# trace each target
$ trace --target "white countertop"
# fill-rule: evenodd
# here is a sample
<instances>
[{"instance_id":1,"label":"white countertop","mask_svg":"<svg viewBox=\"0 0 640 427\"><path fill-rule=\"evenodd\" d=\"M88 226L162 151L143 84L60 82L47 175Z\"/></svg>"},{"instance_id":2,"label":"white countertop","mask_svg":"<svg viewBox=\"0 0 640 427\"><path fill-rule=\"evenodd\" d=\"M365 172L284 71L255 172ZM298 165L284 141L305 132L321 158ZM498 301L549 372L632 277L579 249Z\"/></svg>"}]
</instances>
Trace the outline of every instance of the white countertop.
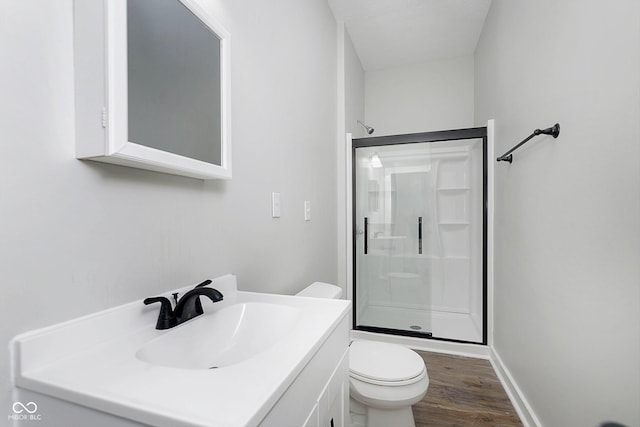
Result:
<instances>
[{"instance_id":1,"label":"white countertop","mask_svg":"<svg viewBox=\"0 0 640 427\"><path fill-rule=\"evenodd\" d=\"M210 370L172 368L149 364L138 359L135 354L142 345L167 332L154 329L159 307L156 303L148 307L138 301L67 322L17 336L11 343L13 372L16 386L49 395L115 415L156 426L178 427L209 426L253 426L258 424L300 372L336 326L349 313L350 301L298 297L237 291L234 275L214 279L213 286L224 294L224 301L213 304L203 297L204 316L234 303L263 302L289 305L302 309L299 321L286 336L253 357L237 364Z\"/></svg>"}]
</instances>

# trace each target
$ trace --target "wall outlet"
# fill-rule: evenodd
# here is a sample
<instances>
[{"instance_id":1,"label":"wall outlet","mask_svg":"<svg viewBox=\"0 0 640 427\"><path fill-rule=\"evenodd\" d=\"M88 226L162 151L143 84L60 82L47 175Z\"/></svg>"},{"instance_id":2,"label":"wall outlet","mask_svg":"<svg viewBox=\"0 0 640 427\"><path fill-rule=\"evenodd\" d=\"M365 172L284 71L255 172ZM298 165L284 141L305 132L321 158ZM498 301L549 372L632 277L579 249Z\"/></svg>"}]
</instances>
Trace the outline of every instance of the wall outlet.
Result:
<instances>
[{"instance_id":1,"label":"wall outlet","mask_svg":"<svg viewBox=\"0 0 640 427\"><path fill-rule=\"evenodd\" d=\"M281 216L281 202L280 193L274 192L272 192L272 218L280 218Z\"/></svg>"},{"instance_id":2,"label":"wall outlet","mask_svg":"<svg viewBox=\"0 0 640 427\"><path fill-rule=\"evenodd\" d=\"M304 201L304 220L306 221L310 221L311 219L311 206L310 201Z\"/></svg>"}]
</instances>

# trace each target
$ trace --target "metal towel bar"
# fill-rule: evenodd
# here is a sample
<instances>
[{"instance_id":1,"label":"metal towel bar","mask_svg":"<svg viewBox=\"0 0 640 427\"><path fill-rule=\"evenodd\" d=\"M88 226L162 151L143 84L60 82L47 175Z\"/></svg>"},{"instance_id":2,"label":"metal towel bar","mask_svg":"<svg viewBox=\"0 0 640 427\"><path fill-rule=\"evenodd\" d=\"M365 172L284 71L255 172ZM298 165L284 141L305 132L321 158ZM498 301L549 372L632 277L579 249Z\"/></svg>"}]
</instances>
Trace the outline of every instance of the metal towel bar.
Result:
<instances>
[{"instance_id":1,"label":"metal towel bar","mask_svg":"<svg viewBox=\"0 0 640 427\"><path fill-rule=\"evenodd\" d=\"M555 138L557 138L560 132L560 126L557 122L554 126L541 130L537 129L529 136L510 150L495 160L499 161L506 161L512 164L513 156L511 153L527 142L535 136L542 134L551 135Z\"/></svg>"}]
</instances>

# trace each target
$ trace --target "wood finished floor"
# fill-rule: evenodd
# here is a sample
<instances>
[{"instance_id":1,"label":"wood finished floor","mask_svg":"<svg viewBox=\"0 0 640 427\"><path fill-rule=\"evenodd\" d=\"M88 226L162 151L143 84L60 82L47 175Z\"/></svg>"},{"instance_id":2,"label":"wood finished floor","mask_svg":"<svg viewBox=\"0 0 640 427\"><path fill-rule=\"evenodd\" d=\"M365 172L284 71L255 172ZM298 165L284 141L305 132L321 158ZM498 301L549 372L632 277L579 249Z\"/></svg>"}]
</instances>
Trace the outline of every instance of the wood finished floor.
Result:
<instances>
[{"instance_id":1,"label":"wood finished floor","mask_svg":"<svg viewBox=\"0 0 640 427\"><path fill-rule=\"evenodd\" d=\"M523 426L519 418L488 360L479 359L435 353L417 351L425 361L429 377L429 386L425 399L412 407L417 427L451 427L455 426L490 427Z\"/></svg>"}]
</instances>

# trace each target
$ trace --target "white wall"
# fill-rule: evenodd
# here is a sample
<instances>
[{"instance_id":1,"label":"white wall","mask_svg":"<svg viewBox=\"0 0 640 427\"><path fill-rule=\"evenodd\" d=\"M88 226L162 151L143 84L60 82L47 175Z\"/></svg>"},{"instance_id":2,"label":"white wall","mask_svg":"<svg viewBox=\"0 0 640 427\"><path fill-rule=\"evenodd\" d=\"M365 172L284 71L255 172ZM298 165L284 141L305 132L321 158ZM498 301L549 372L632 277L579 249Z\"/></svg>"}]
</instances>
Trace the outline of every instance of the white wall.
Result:
<instances>
[{"instance_id":1,"label":"white wall","mask_svg":"<svg viewBox=\"0 0 640 427\"><path fill-rule=\"evenodd\" d=\"M354 138L367 136L364 127L358 124L357 120L365 121L365 72L351 39L347 31L345 31L344 44L344 56L345 90L346 110L345 108L346 126L346 132L351 132Z\"/></svg>"},{"instance_id":2,"label":"white wall","mask_svg":"<svg viewBox=\"0 0 640 427\"><path fill-rule=\"evenodd\" d=\"M218 17L232 34L232 90L233 180L209 182L75 159L73 88L72 0L2 0L0 4L0 86L0 125L2 153L0 165L0 342L5 350L0 360L1 416L10 413L7 342L15 334L144 297L231 271L238 275L241 289L292 294L314 280L336 281L336 147L336 23L324 0L264 2L260 1L202 0L202 5ZM270 218L270 192L279 191L282 196L282 219ZM303 221L303 200L311 200L312 222Z\"/></svg>"},{"instance_id":3,"label":"white wall","mask_svg":"<svg viewBox=\"0 0 640 427\"><path fill-rule=\"evenodd\" d=\"M336 136L337 156L337 192L338 234L337 258L338 274L337 284L343 288L345 297L351 298L352 270L352 249L347 238L351 229L350 206L351 198L350 177L347 176L351 171L348 161L350 154L345 139L347 133L351 133L354 138L366 136L364 128L358 124L356 120L364 120L364 102L365 74L359 58L355 50L351 39L343 23L338 23L338 44L337 49L338 63L338 131Z\"/></svg>"},{"instance_id":4,"label":"white wall","mask_svg":"<svg viewBox=\"0 0 640 427\"><path fill-rule=\"evenodd\" d=\"M365 107L366 123L375 128L374 136L400 134L472 127L474 123L474 60L473 56L439 60L387 69L367 71L365 76Z\"/></svg>"},{"instance_id":5,"label":"white wall","mask_svg":"<svg viewBox=\"0 0 640 427\"><path fill-rule=\"evenodd\" d=\"M496 154L500 155L534 130L560 122L560 138L537 137L514 154L513 164L496 164L495 249L495 348L543 426L596 426L609 419L631 426L640 426L640 151L640 4L635 0L622 0L613 2L560 0L523 1L493 0L476 53L476 124L480 125L490 118L496 119Z\"/></svg>"}]
</instances>

